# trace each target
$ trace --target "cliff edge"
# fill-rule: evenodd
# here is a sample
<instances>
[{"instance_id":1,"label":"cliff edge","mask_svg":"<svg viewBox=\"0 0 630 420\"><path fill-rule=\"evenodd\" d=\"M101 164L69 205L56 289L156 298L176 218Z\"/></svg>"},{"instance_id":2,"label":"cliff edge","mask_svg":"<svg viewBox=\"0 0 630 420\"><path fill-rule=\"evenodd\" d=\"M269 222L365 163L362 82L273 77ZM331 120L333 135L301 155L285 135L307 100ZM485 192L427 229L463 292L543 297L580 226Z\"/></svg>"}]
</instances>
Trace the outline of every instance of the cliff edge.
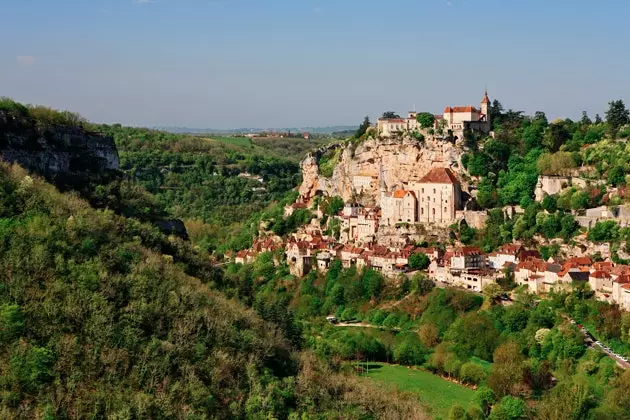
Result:
<instances>
[{"instance_id":1,"label":"cliff edge","mask_svg":"<svg viewBox=\"0 0 630 420\"><path fill-rule=\"evenodd\" d=\"M17 163L29 170L50 179L55 179L59 178L70 179L75 176L99 174L118 169L119 165L119 157L113 138L90 132L80 126L76 127L56 126L42 126L26 119L17 117L0 109L0 159L12 163Z\"/></svg>"},{"instance_id":2,"label":"cliff edge","mask_svg":"<svg viewBox=\"0 0 630 420\"><path fill-rule=\"evenodd\" d=\"M433 168L451 168L461 180L463 172L460 160L461 152L455 143L430 137L423 142L410 137L394 139L369 138L358 144L337 144L328 146L308 155L301 163L303 178L299 191L301 200L308 203L317 195L342 197L344 201L355 200L364 204L378 204L379 187L384 185L389 191L396 189L404 189L406 184L419 180Z\"/></svg>"}]
</instances>

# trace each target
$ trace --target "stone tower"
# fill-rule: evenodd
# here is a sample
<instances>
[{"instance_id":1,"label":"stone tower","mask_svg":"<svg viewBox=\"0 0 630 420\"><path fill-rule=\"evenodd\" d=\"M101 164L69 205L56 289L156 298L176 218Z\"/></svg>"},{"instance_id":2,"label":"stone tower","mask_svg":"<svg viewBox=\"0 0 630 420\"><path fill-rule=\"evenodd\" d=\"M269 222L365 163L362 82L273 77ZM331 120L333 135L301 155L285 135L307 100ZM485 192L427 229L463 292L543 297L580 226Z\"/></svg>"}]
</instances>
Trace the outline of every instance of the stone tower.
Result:
<instances>
[{"instance_id":1,"label":"stone tower","mask_svg":"<svg viewBox=\"0 0 630 420\"><path fill-rule=\"evenodd\" d=\"M484 96L481 102L481 114L485 115L485 120L489 122L489 114L488 114L490 102L487 91L487 88L484 95Z\"/></svg>"}]
</instances>

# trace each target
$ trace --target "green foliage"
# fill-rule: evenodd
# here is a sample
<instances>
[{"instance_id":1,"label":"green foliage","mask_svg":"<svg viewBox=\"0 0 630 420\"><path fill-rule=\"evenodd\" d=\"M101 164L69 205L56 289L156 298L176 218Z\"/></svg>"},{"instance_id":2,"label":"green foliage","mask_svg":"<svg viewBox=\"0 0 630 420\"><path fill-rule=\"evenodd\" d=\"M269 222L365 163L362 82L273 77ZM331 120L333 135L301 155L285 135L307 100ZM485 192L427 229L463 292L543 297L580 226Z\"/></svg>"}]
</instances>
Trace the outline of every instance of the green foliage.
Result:
<instances>
[{"instance_id":1,"label":"green foliage","mask_svg":"<svg viewBox=\"0 0 630 420\"><path fill-rule=\"evenodd\" d=\"M626 185L625 175L625 171L623 167L619 166L613 166L608 172L608 177L607 179L609 184L616 187L622 185Z\"/></svg>"},{"instance_id":2,"label":"green foliage","mask_svg":"<svg viewBox=\"0 0 630 420\"><path fill-rule=\"evenodd\" d=\"M336 166L339 161L341 156L342 150L341 148L336 148L326 152L319 160L319 174L325 177L329 178L333 176L333 172Z\"/></svg>"},{"instance_id":3,"label":"green foliage","mask_svg":"<svg viewBox=\"0 0 630 420\"><path fill-rule=\"evenodd\" d=\"M24 316L20 307L15 304L4 303L0 305L0 345L5 345L11 342L21 336L24 326Z\"/></svg>"},{"instance_id":4,"label":"green foliage","mask_svg":"<svg viewBox=\"0 0 630 420\"><path fill-rule=\"evenodd\" d=\"M429 267L430 263L430 259L426 254L422 253L417 253L410 255L408 260L409 262L409 267L413 269L421 270L425 270Z\"/></svg>"},{"instance_id":5,"label":"green foliage","mask_svg":"<svg viewBox=\"0 0 630 420\"><path fill-rule=\"evenodd\" d=\"M472 362L468 362L463 364L460 371L460 378L463 382L468 384L477 385L486 380L487 374L486 370L482 367L477 364Z\"/></svg>"},{"instance_id":6,"label":"green foliage","mask_svg":"<svg viewBox=\"0 0 630 420\"><path fill-rule=\"evenodd\" d=\"M421 126L424 129L428 129L433 127L435 123L435 118L433 114L424 112L417 115L416 118L418 122Z\"/></svg>"},{"instance_id":7,"label":"green foliage","mask_svg":"<svg viewBox=\"0 0 630 420\"><path fill-rule=\"evenodd\" d=\"M618 224L614 221L610 220L608 221L597 222L593 228L589 230L588 235L588 239L594 242L610 242L616 240L618 237L620 229Z\"/></svg>"},{"instance_id":8,"label":"green foliage","mask_svg":"<svg viewBox=\"0 0 630 420\"><path fill-rule=\"evenodd\" d=\"M606 121L611 131L615 133L623 126L630 123L630 111L626 107L623 100L616 100L609 102L609 108L606 113Z\"/></svg>"},{"instance_id":9,"label":"green foliage","mask_svg":"<svg viewBox=\"0 0 630 420\"><path fill-rule=\"evenodd\" d=\"M397 363L410 366L415 365L421 365L425 362L427 355L427 351L419 339L416 334L407 334L404 340L394 348L394 359Z\"/></svg>"},{"instance_id":10,"label":"green foliage","mask_svg":"<svg viewBox=\"0 0 630 420\"><path fill-rule=\"evenodd\" d=\"M366 116L363 121L360 125L356 132L354 137L358 139L364 136L371 124L368 116Z\"/></svg>"}]
</instances>

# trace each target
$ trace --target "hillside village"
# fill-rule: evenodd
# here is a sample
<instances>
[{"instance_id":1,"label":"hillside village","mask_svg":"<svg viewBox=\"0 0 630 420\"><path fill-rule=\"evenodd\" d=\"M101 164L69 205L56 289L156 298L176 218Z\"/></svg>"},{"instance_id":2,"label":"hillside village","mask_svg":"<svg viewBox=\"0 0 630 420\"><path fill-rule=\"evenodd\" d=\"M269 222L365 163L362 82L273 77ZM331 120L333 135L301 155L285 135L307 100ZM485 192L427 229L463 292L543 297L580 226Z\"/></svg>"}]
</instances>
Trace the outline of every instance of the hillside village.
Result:
<instances>
[{"instance_id":1,"label":"hillside village","mask_svg":"<svg viewBox=\"0 0 630 420\"><path fill-rule=\"evenodd\" d=\"M560 250L555 255L544 259L535 244L515 240L487 253L478 246L470 246L453 237L453 229L470 228L483 229L488 221L488 210L480 210L476 204L478 180L462 166L462 156L465 152L464 139L471 135L494 137L488 108L490 101L486 91L479 109L471 106L447 107L442 115L434 115L432 124L422 126L418 113L412 112L405 118L381 118L360 144L334 145L309 155L302 163L303 180L298 200L284 208L285 219L298 211L313 210L313 220L287 237L282 238L263 228L252 249L238 252L235 262L250 263L261 252L283 252L292 274L300 278L314 270L325 272L336 258L344 267L371 268L390 278L412 274L424 268L429 278L441 284L481 293L488 285L511 281L533 293L544 295L555 290L568 290L573 285L588 285L598 299L617 304L625 310L630 310L630 267L619 255L627 256L620 248L612 253L610 243L592 241L582 232L570 242L544 241ZM570 188L587 188L607 182L584 178L582 171L574 170L571 176L539 175L533 199L540 204ZM575 228L590 229L600 222L611 221L623 227L630 222L630 212L622 205L592 207L574 215ZM330 217L322 211L322 200L337 196L344 206ZM512 205L501 208L502 217L508 219L526 213L520 205ZM426 267L416 267L409 260L419 254L428 256ZM328 174L322 173L328 165Z\"/></svg>"}]
</instances>

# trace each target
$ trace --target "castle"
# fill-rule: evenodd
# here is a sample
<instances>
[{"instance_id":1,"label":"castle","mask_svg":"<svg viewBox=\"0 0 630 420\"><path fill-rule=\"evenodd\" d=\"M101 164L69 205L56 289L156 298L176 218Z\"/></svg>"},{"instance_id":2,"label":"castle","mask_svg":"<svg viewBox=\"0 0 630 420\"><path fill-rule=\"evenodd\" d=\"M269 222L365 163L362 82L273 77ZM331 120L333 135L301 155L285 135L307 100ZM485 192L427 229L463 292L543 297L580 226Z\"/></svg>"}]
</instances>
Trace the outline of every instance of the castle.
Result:
<instances>
[{"instance_id":1,"label":"castle","mask_svg":"<svg viewBox=\"0 0 630 420\"><path fill-rule=\"evenodd\" d=\"M459 106L453 107L447 106L442 115L435 115L434 130L446 129L451 131L460 138L465 130L469 129L482 132L488 134L491 130L489 110L490 101L486 90L479 109L472 106ZM421 126L417 119L418 113L414 111L408 113L408 118L378 118L378 132L384 137L388 137L405 132L420 132Z\"/></svg>"}]
</instances>

